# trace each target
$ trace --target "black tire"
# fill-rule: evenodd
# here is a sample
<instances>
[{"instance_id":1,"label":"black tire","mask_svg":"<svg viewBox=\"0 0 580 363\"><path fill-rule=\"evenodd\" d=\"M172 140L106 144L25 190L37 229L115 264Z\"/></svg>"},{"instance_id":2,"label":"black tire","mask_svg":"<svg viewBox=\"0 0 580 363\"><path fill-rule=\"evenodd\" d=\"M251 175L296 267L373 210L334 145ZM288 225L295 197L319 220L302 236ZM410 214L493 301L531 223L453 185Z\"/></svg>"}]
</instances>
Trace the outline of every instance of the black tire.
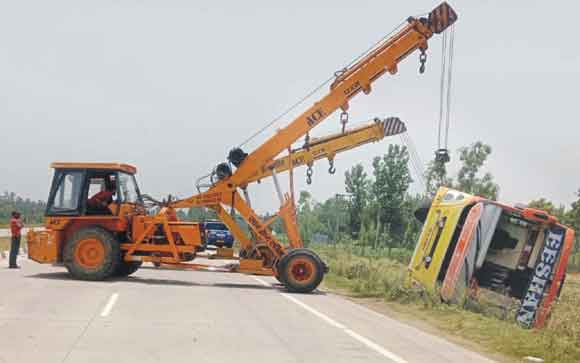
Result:
<instances>
[{"instance_id":1,"label":"black tire","mask_svg":"<svg viewBox=\"0 0 580 363\"><path fill-rule=\"evenodd\" d=\"M276 266L275 268L275 273L273 277L281 284L285 286L287 285L285 281L278 271Z\"/></svg>"},{"instance_id":2,"label":"black tire","mask_svg":"<svg viewBox=\"0 0 580 363\"><path fill-rule=\"evenodd\" d=\"M114 275L117 277L126 277L131 275L137 271L142 265L143 261L125 261L121 260Z\"/></svg>"},{"instance_id":3,"label":"black tire","mask_svg":"<svg viewBox=\"0 0 580 363\"><path fill-rule=\"evenodd\" d=\"M108 231L100 227L86 227L75 232L64 247L63 256L64 264L71 275L75 278L83 280L99 281L104 280L114 275L117 270L121 260L120 246L118 240ZM79 254L77 251L82 242L89 239L100 241L103 251L102 258L97 265L88 267L81 262L78 258Z\"/></svg>"},{"instance_id":4,"label":"black tire","mask_svg":"<svg viewBox=\"0 0 580 363\"><path fill-rule=\"evenodd\" d=\"M326 269L325 265L316 253L308 249L294 249L290 251L281 258L277 266L278 275L278 279L290 292L304 293L308 293L313 291L319 286L323 279Z\"/></svg>"}]
</instances>

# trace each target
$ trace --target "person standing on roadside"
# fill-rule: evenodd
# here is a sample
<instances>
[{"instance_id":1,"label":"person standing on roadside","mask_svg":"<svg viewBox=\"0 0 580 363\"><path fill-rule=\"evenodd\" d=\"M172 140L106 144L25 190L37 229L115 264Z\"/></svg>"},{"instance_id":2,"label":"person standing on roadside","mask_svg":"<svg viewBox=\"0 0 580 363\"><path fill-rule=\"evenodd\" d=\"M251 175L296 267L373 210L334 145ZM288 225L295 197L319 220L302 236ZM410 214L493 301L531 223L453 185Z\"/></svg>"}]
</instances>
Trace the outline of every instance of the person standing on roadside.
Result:
<instances>
[{"instance_id":1,"label":"person standing on roadside","mask_svg":"<svg viewBox=\"0 0 580 363\"><path fill-rule=\"evenodd\" d=\"M9 268L14 269L20 268L17 264L17 257L20 249L21 235L21 231L23 227L23 223L19 212L12 212L12 217L10 221L11 235L11 246L9 260Z\"/></svg>"}]
</instances>

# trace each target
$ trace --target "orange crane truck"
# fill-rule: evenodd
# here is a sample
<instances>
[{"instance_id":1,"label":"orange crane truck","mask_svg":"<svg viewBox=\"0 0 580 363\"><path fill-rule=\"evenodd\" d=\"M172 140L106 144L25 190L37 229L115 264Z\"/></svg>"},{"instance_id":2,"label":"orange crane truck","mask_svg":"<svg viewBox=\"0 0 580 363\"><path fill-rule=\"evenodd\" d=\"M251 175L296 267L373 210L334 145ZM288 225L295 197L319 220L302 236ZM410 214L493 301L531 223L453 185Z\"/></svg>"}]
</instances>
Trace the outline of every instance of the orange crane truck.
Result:
<instances>
[{"instance_id":1,"label":"orange crane truck","mask_svg":"<svg viewBox=\"0 0 580 363\"><path fill-rule=\"evenodd\" d=\"M228 154L228 162L217 165L205 190L186 199L165 201L157 204L156 213L149 216L135 179L136 167L120 163L53 163L54 175L47 206L44 231L31 231L28 236L29 258L41 263L63 263L73 277L88 280L102 280L114 276L126 276L136 271L144 261L192 269L208 269L207 265L191 263L197 256L202 244L202 232L198 223L179 221L176 211L181 208L203 207L213 209L230 230L240 245L240 258L233 257L233 250L219 250L218 256L240 260L234 267L210 268L214 270L275 276L288 290L296 292L310 292L318 287L328 269L316 253L304 247L299 232L293 195L293 163L301 164L292 158L292 145L318 125L336 111L342 109L341 119L346 140L345 124L350 99L361 93L370 94L372 83L386 73L396 74L399 62L419 50L420 72L424 71L428 41L433 35L443 32L457 20L456 12L445 1L424 17L409 17L405 25L343 70L336 72L328 93L249 154L237 147ZM264 221L251 207L248 192L248 184L266 176L272 177L281 208L274 217ZM289 193L283 193L277 177L277 166L285 157L290 182ZM290 244L285 245L273 234L269 226L278 218L282 220ZM236 212L249 226L251 236L245 233L234 217ZM308 141L303 156L313 156L307 165L320 158L309 154ZM342 149L338 147L323 157L333 160L334 154ZM286 150L289 155L280 157Z\"/></svg>"}]
</instances>

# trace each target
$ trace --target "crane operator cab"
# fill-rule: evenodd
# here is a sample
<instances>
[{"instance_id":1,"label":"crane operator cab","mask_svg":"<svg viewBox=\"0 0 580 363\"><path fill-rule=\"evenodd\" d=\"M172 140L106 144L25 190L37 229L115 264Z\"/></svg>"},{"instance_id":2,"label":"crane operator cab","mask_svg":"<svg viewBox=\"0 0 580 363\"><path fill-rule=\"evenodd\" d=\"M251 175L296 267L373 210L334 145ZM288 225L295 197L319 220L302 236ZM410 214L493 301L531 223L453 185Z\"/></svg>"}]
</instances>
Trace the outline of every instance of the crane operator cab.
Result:
<instances>
[{"instance_id":1,"label":"crane operator cab","mask_svg":"<svg viewBox=\"0 0 580 363\"><path fill-rule=\"evenodd\" d=\"M54 171L45 213L45 231L31 231L28 236L29 257L37 262L46 263L65 263L65 246L68 241L74 240L81 234L90 230L97 234L116 239L120 242L130 238L130 234L125 233L129 228L136 217L147 215L135 177L136 167L127 164L113 163L70 163L58 162L50 164ZM87 269L91 269L98 259L107 253L106 249L88 238L84 241L74 253Z\"/></svg>"},{"instance_id":2,"label":"crane operator cab","mask_svg":"<svg viewBox=\"0 0 580 363\"><path fill-rule=\"evenodd\" d=\"M143 205L142 199L135 178L136 168L126 164L104 163L54 163L50 165L55 169L46 212L47 216L117 216L122 205Z\"/></svg>"},{"instance_id":3,"label":"crane operator cab","mask_svg":"<svg viewBox=\"0 0 580 363\"><path fill-rule=\"evenodd\" d=\"M30 230L27 236L29 258L37 262L63 264L74 278L88 280L102 280L112 277L124 277L136 272L143 262L157 262L178 263L192 260L202 244L199 223L178 220L175 210L167 208L160 201L157 205L164 214L163 219L156 215L149 215L135 178L137 170L133 165L118 163L58 162L51 164L54 172L45 213L44 230Z\"/></svg>"}]
</instances>

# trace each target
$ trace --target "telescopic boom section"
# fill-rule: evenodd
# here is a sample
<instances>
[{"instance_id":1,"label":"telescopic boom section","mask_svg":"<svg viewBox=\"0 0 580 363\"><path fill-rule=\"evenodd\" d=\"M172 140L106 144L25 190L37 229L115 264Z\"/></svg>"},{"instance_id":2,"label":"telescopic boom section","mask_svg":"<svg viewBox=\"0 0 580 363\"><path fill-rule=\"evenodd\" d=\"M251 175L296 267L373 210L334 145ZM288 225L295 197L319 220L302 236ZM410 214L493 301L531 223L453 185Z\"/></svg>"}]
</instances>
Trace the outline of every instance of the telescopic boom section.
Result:
<instances>
[{"instance_id":1,"label":"telescopic boom section","mask_svg":"<svg viewBox=\"0 0 580 363\"><path fill-rule=\"evenodd\" d=\"M323 159L333 160L336 155L345 151L373 142L377 142L388 136L398 135L406 131L406 127L404 123L395 117L382 120L377 119L364 125L338 133L319 138L314 138L302 147L291 151L290 156L290 161L288 156L283 156L274 160L270 165L264 166L255 172L248 180L248 184L259 181L272 175L272 168L277 173L285 172L292 168L313 164L315 161Z\"/></svg>"},{"instance_id":2,"label":"telescopic boom section","mask_svg":"<svg viewBox=\"0 0 580 363\"><path fill-rule=\"evenodd\" d=\"M246 184L255 172L257 167L267 164L300 138L304 136L311 130L339 108L346 110L350 99L362 91L367 95L371 90L371 84L387 71L392 74L397 73L397 64L416 50L424 51L428 48L427 41L433 34L442 32L457 20L457 15L445 1L432 11L427 18L416 18L410 17L406 26L394 35L381 44L377 48L340 74L332 85L329 93L259 147L248 155L233 175L227 181L229 185L238 186Z\"/></svg>"}]
</instances>

